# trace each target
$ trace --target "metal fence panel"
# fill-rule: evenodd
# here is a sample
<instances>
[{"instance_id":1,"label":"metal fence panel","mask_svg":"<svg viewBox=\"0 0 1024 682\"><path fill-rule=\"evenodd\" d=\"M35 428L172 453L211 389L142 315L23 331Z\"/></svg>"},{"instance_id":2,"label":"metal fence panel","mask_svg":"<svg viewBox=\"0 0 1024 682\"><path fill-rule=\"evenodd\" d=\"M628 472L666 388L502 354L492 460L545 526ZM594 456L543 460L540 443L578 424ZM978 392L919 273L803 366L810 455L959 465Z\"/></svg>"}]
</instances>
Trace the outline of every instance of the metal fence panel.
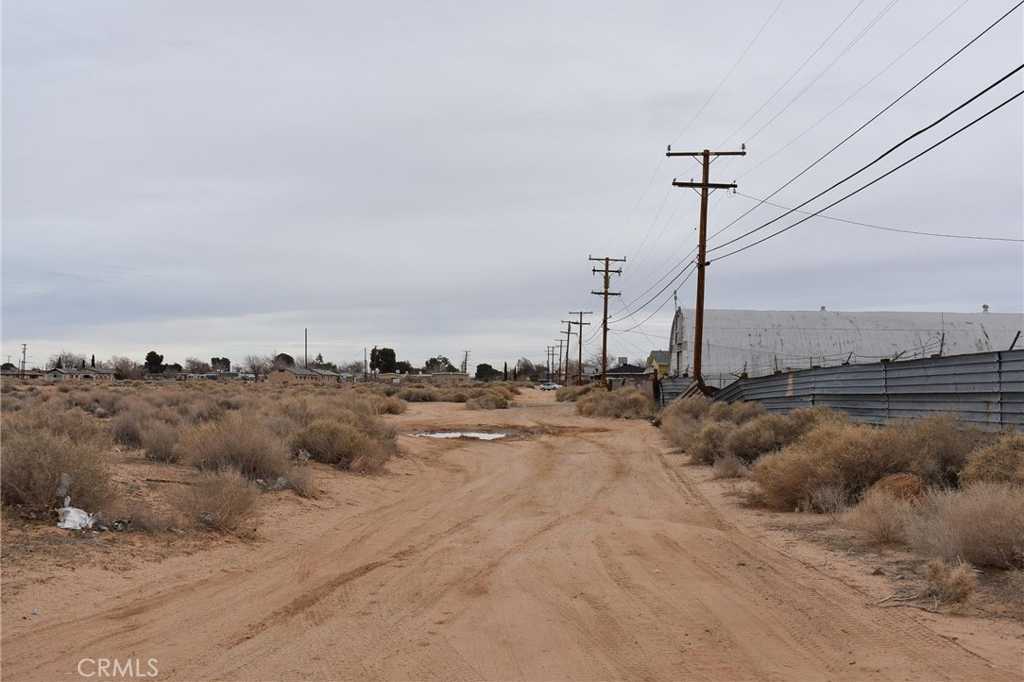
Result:
<instances>
[{"instance_id":1,"label":"metal fence panel","mask_svg":"<svg viewBox=\"0 0 1024 682\"><path fill-rule=\"evenodd\" d=\"M1024 349L1015 351L989 352L905 361L797 370L764 377L740 379L718 391L714 399L729 402L742 400L761 402L769 412L786 412L798 407L823 406L844 411L857 421L876 423L950 413L965 421L992 428L1009 427L1024 428Z\"/></svg>"}]
</instances>

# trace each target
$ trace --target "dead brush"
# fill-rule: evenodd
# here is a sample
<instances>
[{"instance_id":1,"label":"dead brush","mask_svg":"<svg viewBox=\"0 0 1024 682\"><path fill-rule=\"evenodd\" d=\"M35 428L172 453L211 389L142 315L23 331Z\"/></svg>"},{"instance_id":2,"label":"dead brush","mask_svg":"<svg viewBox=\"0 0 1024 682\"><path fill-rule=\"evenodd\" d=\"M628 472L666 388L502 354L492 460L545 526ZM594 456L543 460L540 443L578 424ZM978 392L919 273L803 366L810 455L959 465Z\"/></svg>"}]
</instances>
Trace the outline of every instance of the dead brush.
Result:
<instances>
[{"instance_id":1,"label":"dead brush","mask_svg":"<svg viewBox=\"0 0 1024 682\"><path fill-rule=\"evenodd\" d=\"M961 484L966 485L981 482L1011 483L1024 486L1024 433L1011 432L1002 435L997 441L970 454L960 477Z\"/></svg>"},{"instance_id":2,"label":"dead brush","mask_svg":"<svg viewBox=\"0 0 1024 682\"><path fill-rule=\"evenodd\" d=\"M145 451L146 458L155 461L177 463L181 453L176 448L180 433L178 428L156 420L152 420L146 423L141 433L140 445Z\"/></svg>"},{"instance_id":3,"label":"dead brush","mask_svg":"<svg viewBox=\"0 0 1024 682\"><path fill-rule=\"evenodd\" d=\"M632 389L621 389L612 391L598 390L592 391L576 401L576 412L582 416L630 419L648 419L654 416L655 405L652 400L638 390Z\"/></svg>"},{"instance_id":4,"label":"dead brush","mask_svg":"<svg viewBox=\"0 0 1024 682\"><path fill-rule=\"evenodd\" d=\"M975 572L968 563L959 560L951 564L938 559L932 559L925 565L925 576L927 583L926 594L945 604L959 604L965 602L975 591L977 587L977 578Z\"/></svg>"},{"instance_id":5,"label":"dead brush","mask_svg":"<svg viewBox=\"0 0 1024 682\"><path fill-rule=\"evenodd\" d=\"M898 543L906 542L907 528L914 512L910 501L898 499L883 490L873 488L868 490L859 503L845 515L844 525L862 532L873 542L881 544Z\"/></svg>"},{"instance_id":6,"label":"dead brush","mask_svg":"<svg viewBox=\"0 0 1024 682\"><path fill-rule=\"evenodd\" d=\"M482 410L505 409L509 407L510 402L508 397L497 391L487 391L477 397L472 398L466 401L466 408L473 410Z\"/></svg>"},{"instance_id":7,"label":"dead brush","mask_svg":"<svg viewBox=\"0 0 1024 682\"><path fill-rule=\"evenodd\" d=\"M749 467L743 462L732 454L728 454L715 460L712 466L712 477L715 479L733 479L746 477L749 473Z\"/></svg>"},{"instance_id":8,"label":"dead brush","mask_svg":"<svg viewBox=\"0 0 1024 682\"><path fill-rule=\"evenodd\" d=\"M350 468L352 462L369 451L380 446L372 438L361 431L354 425L326 419L317 419L293 436L291 444L293 451L305 451L316 461L337 466L341 468Z\"/></svg>"},{"instance_id":9,"label":"dead brush","mask_svg":"<svg viewBox=\"0 0 1024 682\"><path fill-rule=\"evenodd\" d=\"M891 459L900 459L902 463L901 470L918 476L928 484L947 487L957 485L960 471L964 468L969 454L980 446L990 443L993 439L992 435L966 425L951 416L941 415L894 423L877 431L875 445L877 450L888 453Z\"/></svg>"},{"instance_id":10,"label":"dead brush","mask_svg":"<svg viewBox=\"0 0 1024 682\"><path fill-rule=\"evenodd\" d=\"M182 494L179 503L180 511L198 525L222 532L238 532L254 515L256 503L259 493L256 487L239 472L231 467L204 472L198 481Z\"/></svg>"},{"instance_id":11,"label":"dead brush","mask_svg":"<svg viewBox=\"0 0 1024 682\"><path fill-rule=\"evenodd\" d=\"M246 478L272 480L287 475L290 468L289 453L282 440L264 426L256 415L236 412L226 415L221 421L204 423L185 431L176 446L178 460L193 465L200 469L217 471L228 468L234 468Z\"/></svg>"},{"instance_id":12,"label":"dead brush","mask_svg":"<svg viewBox=\"0 0 1024 682\"><path fill-rule=\"evenodd\" d=\"M724 458L730 454L726 447L727 440L737 427L733 422L712 420L705 420L688 450L693 463L712 465L716 460Z\"/></svg>"},{"instance_id":13,"label":"dead brush","mask_svg":"<svg viewBox=\"0 0 1024 682\"><path fill-rule=\"evenodd\" d=\"M907 528L907 541L918 553L950 562L962 559L976 566L986 566L1003 569L1024 568L1024 488L1012 484L980 482L959 490L932 490L916 506Z\"/></svg>"},{"instance_id":14,"label":"dead brush","mask_svg":"<svg viewBox=\"0 0 1024 682\"><path fill-rule=\"evenodd\" d=\"M36 509L47 509L61 503L56 493L63 475L70 477L70 485L66 491L75 506L95 510L108 503L112 487L107 457L111 442L105 431L92 423L87 427L75 428L75 417L66 413L38 410L4 416L0 452L0 464L3 474L0 478L0 499L4 505L23 505Z\"/></svg>"}]
</instances>

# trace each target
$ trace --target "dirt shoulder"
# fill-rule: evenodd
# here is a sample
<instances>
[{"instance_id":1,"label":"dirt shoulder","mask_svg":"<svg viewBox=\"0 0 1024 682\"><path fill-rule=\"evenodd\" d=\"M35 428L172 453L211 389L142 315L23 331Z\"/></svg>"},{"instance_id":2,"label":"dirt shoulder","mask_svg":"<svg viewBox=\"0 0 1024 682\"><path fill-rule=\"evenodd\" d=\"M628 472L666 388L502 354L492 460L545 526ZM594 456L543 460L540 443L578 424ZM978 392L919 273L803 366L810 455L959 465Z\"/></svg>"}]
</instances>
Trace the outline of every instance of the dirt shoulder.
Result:
<instances>
[{"instance_id":1,"label":"dirt shoulder","mask_svg":"<svg viewBox=\"0 0 1024 682\"><path fill-rule=\"evenodd\" d=\"M454 404L422 403L390 421L401 431L402 457L391 461L384 476L359 476L332 472L320 478L323 495L314 501L283 494L262 508L257 539L220 541L205 549L121 560L49 563L35 572L18 563L20 590L5 598L3 613L4 677L25 680L73 677L82 657L157 659L160 679L537 679L897 679L901 680L1020 679L1023 628L1016 622L935 614L874 604L891 591L881 576L864 575L855 556L846 565L823 548L767 524L670 453L659 432L647 423L580 418L550 396L527 391L510 410L474 411ZM515 431L516 437L489 442L416 438L416 431L467 428Z\"/></svg>"}]
</instances>

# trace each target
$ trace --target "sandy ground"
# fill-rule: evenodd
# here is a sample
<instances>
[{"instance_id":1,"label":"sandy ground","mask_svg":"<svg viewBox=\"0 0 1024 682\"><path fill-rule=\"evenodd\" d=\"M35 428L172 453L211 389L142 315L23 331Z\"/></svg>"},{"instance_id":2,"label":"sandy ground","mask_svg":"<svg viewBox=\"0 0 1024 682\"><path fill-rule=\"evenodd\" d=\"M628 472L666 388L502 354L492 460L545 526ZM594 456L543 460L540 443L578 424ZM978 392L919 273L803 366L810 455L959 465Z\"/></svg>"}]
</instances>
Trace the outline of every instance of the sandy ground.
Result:
<instances>
[{"instance_id":1,"label":"sandy ground","mask_svg":"<svg viewBox=\"0 0 1024 682\"><path fill-rule=\"evenodd\" d=\"M197 680L379 679L384 680L875 680L1021 680L1024 627L1013 621L957 617L875 604L892 589L855 560L837 561L807 542L795 549L724 495L709 493L708 483L671 453L657 431L647 423L584 419L545 395L527 392L516 409L481 413L450 404L420 404L393 420L404 433L453 427L515 427L516 438L492 442L440 441L402 436L404 453L382 477L327 474L320 480L326 494L312 502L282 493L265 508L258 540L222 542L211 548L113 570L104 565L55 566L4 600L2 659L4 680L75 680L81 658L156 659L160 679Z\"/></svg>"}]
</instances>

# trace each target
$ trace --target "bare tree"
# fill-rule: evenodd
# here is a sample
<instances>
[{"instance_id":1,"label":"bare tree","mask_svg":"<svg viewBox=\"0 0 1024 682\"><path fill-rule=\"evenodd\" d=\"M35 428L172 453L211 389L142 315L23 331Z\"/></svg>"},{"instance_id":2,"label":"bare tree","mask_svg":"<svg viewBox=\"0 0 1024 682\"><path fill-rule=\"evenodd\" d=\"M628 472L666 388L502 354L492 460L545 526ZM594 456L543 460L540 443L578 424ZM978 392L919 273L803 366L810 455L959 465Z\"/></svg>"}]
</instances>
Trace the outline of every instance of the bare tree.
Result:
<instances>
[{"instance_id":1,"label":"bare tree","mask_svg":"<svg viewBox=\"0 0 1024 682\"><path fill-rule=\"evenodd\" d=\"M195 357L190 357L185 359L185 369L188 373L199 374L205 374L213 371L210 364Z\"/></svg>"},{"instance_id":2,"label":"bare tree","mask_svg":"<svg viewBox=\"0 0 1024 682\"><path fill-rule=\"evenodd\" d=\"M109 360L108 364L114 371L115 378L120 380L131 379L141 379L143 375L143 371L141 365L130 358L122 356L114 356Z\"/></svg>"},{"instance_id":3,"label":"bare tree","mask_svg":"<svg viewBox=\"0 0 1024 682\"><path fill-rule=\"evenodd\" d=\"M257 381L261 380L259 376L268 374L273 364L272 358L265 356L253 355L249 355L245 358L243 367L248 372L254 374Z\"/></svg>"}]
</instances>

